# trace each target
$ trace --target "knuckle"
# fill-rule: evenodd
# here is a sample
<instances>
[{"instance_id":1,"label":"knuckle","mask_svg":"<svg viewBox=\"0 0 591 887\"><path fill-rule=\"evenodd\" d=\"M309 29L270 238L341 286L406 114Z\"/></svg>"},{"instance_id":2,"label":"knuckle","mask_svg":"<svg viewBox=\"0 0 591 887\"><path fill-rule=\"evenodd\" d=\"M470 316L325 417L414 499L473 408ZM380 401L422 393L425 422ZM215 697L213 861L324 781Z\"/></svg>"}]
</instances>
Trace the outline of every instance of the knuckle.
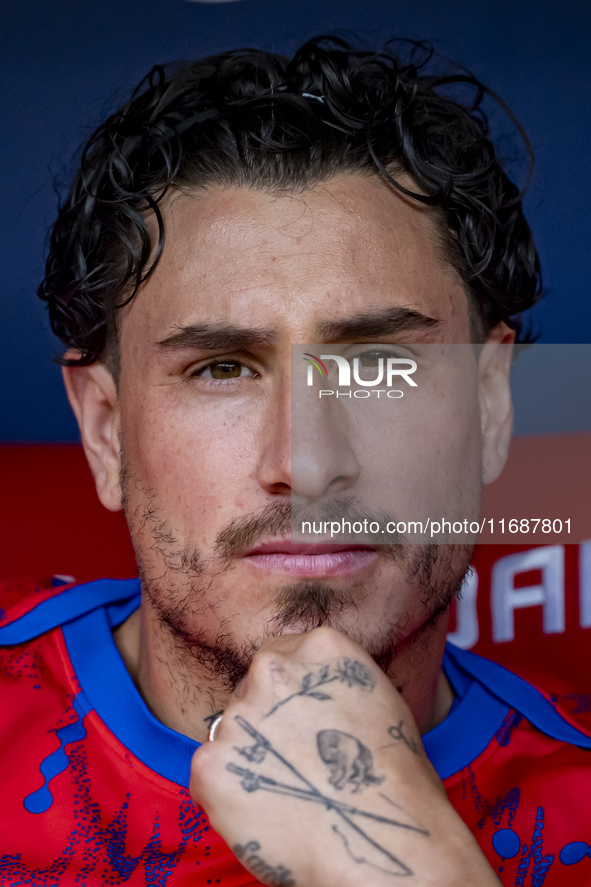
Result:
<instances>
[{"instance_id":1,"label":"knuckle","mask_svg":"<svg viewBox=\"0 0 591 887\"><path fill-rule=\"evenodd\" d=\"M197 803L202 803L204 792L204 781L203 777L205 772L199 755L196 753L193 757L191 764L189 789L192 799Z\"/></svg>"},{"instance_id":2,"label":"knuckle","mask_svg":"<svg viewBox=\"0 0 591 887\"><path fill-rule=\"evenodd\" d=\"M331 627L323 626L309 632L307 638L307 645L323 653L330 655L341 655L351 650L353 643L348 637L341 632Z\"/></svg>"},{"instance_id":3,"label":"knuckle","mask_svg":"<svg viewBox=\"0 0 591 887\"><path fill-rule=\"evenodd\" d=\"M206 755L206 746L202 745L193 755L191 762L191 781L200 781L203 770L204 770L202 762Z\"/></svg>"},{"instance_id":4,"label":"knuckle","mask_svg":"<svg viewBox=\"0 0 591 887\"><path fill-rule=\"evenodd\" d=\"M271 671L275 662L279 659L279 655L276 651L269 649L264 649L257 652L253 658L248 675L255 678L262 677Z\"/></svg>"},{"instance_id":5,"label":"knuckle","mask_svg":"<svg viewBox=\"0 0 591 887\"><path fill-rule=\"evenodd\" d=\"M212 743L204 743L193 755L191 763L191 774L190 781L192 795L194 789L200 791L207 788L208 783L217 769L215 762L216 753Z\"/></svg>"},{"instance_id":6,"label":"knuckle","mask_svg":"<svg viewBox=\"0 0 591 887\"><path fill-rule=\"evenodd\" d=\"M286 663L284 658L271 650L264 650L256 653L250 666L246 680L240 689L240 693L239 698L240 702L245 702L257 696L261 693L265 694L273 684L273 678L274 674L278 669L284 673Z\"/></svg>"}]
</instances>

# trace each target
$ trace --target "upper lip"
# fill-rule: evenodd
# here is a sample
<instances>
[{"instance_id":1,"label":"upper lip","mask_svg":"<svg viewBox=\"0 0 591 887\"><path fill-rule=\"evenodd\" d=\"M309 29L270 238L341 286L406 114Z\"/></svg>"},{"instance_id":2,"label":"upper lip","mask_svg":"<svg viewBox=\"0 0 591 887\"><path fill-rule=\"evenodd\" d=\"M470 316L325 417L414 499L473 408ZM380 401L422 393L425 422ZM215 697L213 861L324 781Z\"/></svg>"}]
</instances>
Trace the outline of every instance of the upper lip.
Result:
<instances>
[{"instance_id":1,"label":"upper lip","mask_svg":"<svg viewBox=\"0 0 591 887\"><path fill-rule=\"evenodd\" d=\"M344 551L359 550L374 550L376 547L365 544L356 544L352 543L338 544L321 543L307 544L292 543L288 540L281 538L261 541L257 545L243 553L244 557L253 555L266 554L309 555L316 555L331 554Z\"/></svg>"}]
</instances>

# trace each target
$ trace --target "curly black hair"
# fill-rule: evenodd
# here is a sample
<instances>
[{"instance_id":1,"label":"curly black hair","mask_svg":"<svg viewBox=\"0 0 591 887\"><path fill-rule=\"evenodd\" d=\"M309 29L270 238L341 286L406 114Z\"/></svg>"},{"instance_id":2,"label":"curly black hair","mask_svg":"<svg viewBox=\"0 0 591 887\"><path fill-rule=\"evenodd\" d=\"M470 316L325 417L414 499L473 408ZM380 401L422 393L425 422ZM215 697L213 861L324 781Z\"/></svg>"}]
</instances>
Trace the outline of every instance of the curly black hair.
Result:
<instances>
[{"instance_id":1,"label":"curly black hair","mask_svg":"<svg viewBox=\"0 0 591 887\"><path fill-rule=\"evenodd\" d=\"M388 47L378 52L359 50L335 37L319 37L304 44L291 59L258 50L239 50L165 67L155 66L126 104L98 127L83 149L79 169L52 230L45 276L38 295L47 302L53 331L80 356L61 361L69 365L86 365L101 359L117 375L117 309L130 302L156 265L164 247L164 227L159 205L169 189L237 185L281 191L302 190L341 172L378 173L403 193L433 207L439 241L447 261L459 272L469 296L473 336L481 338L502 319L520 332L519 314L536 302L542 292L539 259L522 207L523 193L507 175L491 141L489 122L481 104L487 93L503 106L522 136L531 159L531 148L520 126L501 100L465 69L442 75L426 73L433 51L427 44L414 43L405 62ZM405 172L416 185L416 192L407 190L395 177ZM157 222L158 242L153 244L147 221L152 214Z\"/></svg>"}]
</instances>

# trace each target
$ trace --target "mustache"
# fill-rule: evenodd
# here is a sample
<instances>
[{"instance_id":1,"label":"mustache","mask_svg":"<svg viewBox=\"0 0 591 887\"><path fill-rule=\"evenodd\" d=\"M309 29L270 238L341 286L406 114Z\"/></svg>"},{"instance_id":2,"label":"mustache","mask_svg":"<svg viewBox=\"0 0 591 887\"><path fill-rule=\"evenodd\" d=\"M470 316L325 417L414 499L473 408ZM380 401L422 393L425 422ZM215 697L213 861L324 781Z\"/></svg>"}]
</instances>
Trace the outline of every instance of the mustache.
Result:
<instances>
[{"instance_id":1,"label":"mustache","mask_svg":"<svg viewBox=\"0 0 591 887\"><path fill-rule=\"evenodd\" d=\"M353 497L343 497L313 506L301 504L293 499L268 505L257 515L236 517L218 536L215 545L215 555L223 559L227 559L242 551L252 548L257 541L266 536L288 537L298 533L298 529L304 522L321 523L336 521L345 521L369 525L374 523L381 527L397 523L396 515L380 510L370 509L359 505ZM332 537L331 541L336 542L354 541L360 543L376 545L379 553L387 557L399 556L401 547L408 544L406 537L398 532L380 533L350 534L345 533Z\"/></svg>"}]
</instances>

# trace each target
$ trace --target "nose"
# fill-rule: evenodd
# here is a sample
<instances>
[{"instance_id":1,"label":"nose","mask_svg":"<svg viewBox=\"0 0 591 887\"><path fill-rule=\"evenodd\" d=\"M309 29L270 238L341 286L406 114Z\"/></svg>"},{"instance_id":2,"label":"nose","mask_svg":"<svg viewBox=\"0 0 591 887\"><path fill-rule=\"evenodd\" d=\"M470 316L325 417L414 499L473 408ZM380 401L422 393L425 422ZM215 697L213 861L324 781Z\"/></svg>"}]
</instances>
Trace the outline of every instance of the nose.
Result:
<instances>
[{"instance_id":1,"label":"nose","mask_svg":"<svg viewBox=\"0 0 591 887\"><path fill-rule=\"evenodd\" d=\"M320 397L320 390L292 391L291 415L292 419L291 453L292 493L306 504L312 504L351 490L358 481L361 471L353 443L355 432L352 416L343 402L339 403L333 396Z\"/></svg>"},{"instance_id":2,"label":"nose","mask_svg":"<svg viewBox=\"0 0 591 887\"><path fill-rule=\"evenodd\" d=\"M294 374L291 380L287 379L278 387L266 426L266 438L259 466L259 483L269 493L295 496L305 504L313 504L329 499L352 489L358 481L361 470L354 446L355 428L350 411L333 397L320 397L318 387L308 388L300 375Z\"/></svg>"}]
</instances>

